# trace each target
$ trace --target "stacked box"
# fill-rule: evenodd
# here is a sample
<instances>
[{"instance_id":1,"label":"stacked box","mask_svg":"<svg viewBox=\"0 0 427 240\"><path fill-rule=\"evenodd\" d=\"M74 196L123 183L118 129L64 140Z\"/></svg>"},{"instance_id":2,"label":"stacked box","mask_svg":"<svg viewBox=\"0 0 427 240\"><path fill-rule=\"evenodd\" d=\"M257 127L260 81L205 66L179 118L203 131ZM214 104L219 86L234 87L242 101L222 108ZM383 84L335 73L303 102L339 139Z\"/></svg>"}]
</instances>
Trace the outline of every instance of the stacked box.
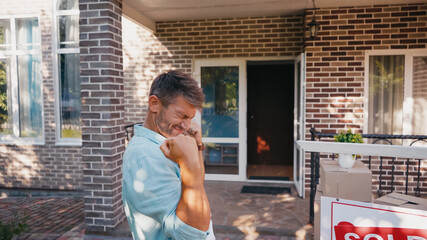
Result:
<instances>
[{"instance_id":1,"label":"stacked box","mask_svg":"<svg viewBox=\"0 0 427 240\"><path fill-rule=\"evenodd\" d=\"M360 161L356 161L353 167L348 169L340 167L337 161L329 161L322 161L321 166L321 190L324 196L367 202L372 202L372 172L366 167L364 163Z\"/></svg>"}]
</instances>

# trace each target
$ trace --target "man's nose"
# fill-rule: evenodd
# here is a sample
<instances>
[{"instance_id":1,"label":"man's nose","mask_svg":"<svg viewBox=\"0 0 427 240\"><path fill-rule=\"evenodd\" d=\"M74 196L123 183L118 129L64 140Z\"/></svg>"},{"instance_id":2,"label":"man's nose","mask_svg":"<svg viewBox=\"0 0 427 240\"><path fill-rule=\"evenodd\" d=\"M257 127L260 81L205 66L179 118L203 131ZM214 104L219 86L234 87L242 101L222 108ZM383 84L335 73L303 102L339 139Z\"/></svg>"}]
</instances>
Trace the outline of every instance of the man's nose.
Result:
<instances>
[{"instance_id":1,"label":"man's nose","mask_svg":"<svg viewBox=\"0 0 427 240\"><path fill-rule=\"evenodd\" d=\"M184 131L188 131L190 127L191 123L191 119L188 119L181 122L181 127Z\"/></svg>"}]
</instances>

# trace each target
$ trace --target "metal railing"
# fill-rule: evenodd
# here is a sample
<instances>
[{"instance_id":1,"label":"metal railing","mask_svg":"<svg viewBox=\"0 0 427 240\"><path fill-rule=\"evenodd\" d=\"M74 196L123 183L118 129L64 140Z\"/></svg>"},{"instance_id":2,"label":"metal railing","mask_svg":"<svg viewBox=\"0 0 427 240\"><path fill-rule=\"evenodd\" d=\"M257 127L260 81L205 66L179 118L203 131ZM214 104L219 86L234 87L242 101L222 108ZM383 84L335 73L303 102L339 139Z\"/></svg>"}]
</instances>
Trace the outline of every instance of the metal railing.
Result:
<instances>
[{"instance_id":1,"label":"metal railing","mask_svg":"<svg viewBox=\"0 0 427 240\"><path fill-rule=\"evenodd\" d=\"M317 185L319 184L320 152L315 152L311 151L311 158L310 201L310 222L314 223L314 201ZM381 142L386 143L389 145L394 145L392 140L399 139L404 139L413 140L408 144L412 147L414 143L422 141L427 143L427 136L423 135L397 135L375 134L361 134L363 138L371 139L373 144ZM383 170L384 166L383 162L386 157L378 155L380 160L379 167L379 185L377 193L380 197L384 194L383 187ZM310 128L311 137L311 141L319 141L323 138L332 138L337 134L317 132L314 128ZM417 182L415 190L415 196L421 196L420 179L421 181L421 158L416 158L417 162ZM391 182L390 191L394 192L395 168L395 162L396 158L394 155L391 159ZM408 156L406 159L406 171L405 194L408 194L410 159ZM368 166L371 170L372 159L372 155L368 155ZM336 154L332 154L332 158L334 158ZM424 158L427 159L427 154Z\"/></svg>"},{"instance_id":2,"label":"metal railing","mask_svg":"<svg viewBox=\"0 0 427 240\"><path fill-rule=\"evenodd\" d=\"M134 134L134 125L141 124L143 124L143 122L138 122L140 123L129 124L131 125L126 125L124 126L126 134L126 137L127 141L130 141Z\"/></svg>"}]
</instances>

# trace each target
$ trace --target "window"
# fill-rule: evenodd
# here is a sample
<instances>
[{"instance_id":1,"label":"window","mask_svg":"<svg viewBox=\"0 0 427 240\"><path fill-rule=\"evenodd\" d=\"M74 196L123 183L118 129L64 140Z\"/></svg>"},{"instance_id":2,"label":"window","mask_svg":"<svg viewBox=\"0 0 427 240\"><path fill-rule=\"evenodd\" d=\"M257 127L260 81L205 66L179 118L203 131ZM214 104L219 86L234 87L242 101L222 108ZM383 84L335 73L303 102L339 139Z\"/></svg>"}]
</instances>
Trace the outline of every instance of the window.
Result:
<instances>
[{"instance_id":1,"label":"window","mask_svg":"<svg viewBox=\"0 0 427 240\"><path fill-rule=\"evenodd\" d=\"M60 99L56 103L56 121L57 125L56 134L57 144L81 144L81 109L80 80L79 33L79 22L78 0L57 0L55 8L55 44L54 48L56 59L56 80L55 89L56 99Z\"/></svg>"},{"instance_id":2,"label":"window","mask_svg":"<svg viewBox=\"0 0 427 240\"><path fill-rule=\"evenodd\" d=\"M427 135L427 51L423 50L413 51L368 51L366 57L367 67L365 95L367 98L365 103L367 115L365 122L367 133L386 134L394 134Z\"/></svg>"},{"instance_id":3,"label":"window","mask_svg":"<svg viewBox=\"0 0 427 240\"><path fill-rule=\"evenodd\" d=\"M0 141L5 142L17 142L17 140L29 143L39 143L43 142L44 131L43 130L43 101L42 88L41 65L41 50L39 24L38 18L25 16L21 17L15 16L4 18L0 18Z\"/></svg>"}]
</instances>

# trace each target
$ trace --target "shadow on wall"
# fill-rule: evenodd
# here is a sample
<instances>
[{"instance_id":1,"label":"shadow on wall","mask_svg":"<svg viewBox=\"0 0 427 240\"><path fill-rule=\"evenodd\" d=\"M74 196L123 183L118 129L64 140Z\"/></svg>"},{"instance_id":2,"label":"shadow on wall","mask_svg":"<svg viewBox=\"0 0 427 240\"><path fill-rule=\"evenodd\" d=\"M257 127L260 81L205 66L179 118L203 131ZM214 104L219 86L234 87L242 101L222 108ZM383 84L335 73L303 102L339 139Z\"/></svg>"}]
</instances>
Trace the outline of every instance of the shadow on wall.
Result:
<instances>
[{"instance_id":1,"label":"shadow on wall","mask_svg":"<svg viewBox=\"0 0 427 240\"><path fill-rule=\"evenodd\" d=\"M122 18L123 32L123 61L124 77L125 99L125 125L141 122L145 119L145 115L148 105L148 96L150 87L152 82L157 75L165 71L178 69L186 71L180 68L180 64L174 64L173 56L171 52L154 34L123 16ZM187 60L183 60L184 62L191 61L191 59Z\"/></svg>"}]
</instances>

